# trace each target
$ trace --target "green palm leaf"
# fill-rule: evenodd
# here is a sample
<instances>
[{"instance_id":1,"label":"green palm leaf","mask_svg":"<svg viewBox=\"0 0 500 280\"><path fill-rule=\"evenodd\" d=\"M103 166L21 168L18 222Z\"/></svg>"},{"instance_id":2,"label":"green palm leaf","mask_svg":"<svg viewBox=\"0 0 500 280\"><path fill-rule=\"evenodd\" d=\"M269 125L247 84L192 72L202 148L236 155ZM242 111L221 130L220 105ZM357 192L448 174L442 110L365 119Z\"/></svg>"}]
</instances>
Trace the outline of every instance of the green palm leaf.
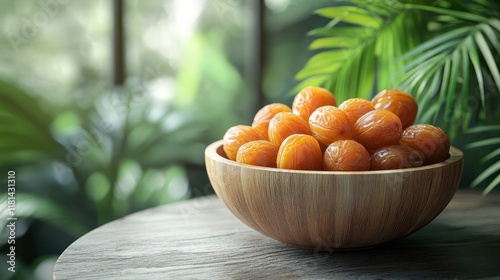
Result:
<instances>
[{"instance_id":1,"label":"green palm leaf","mask_svg":"<svg viewBox=\"0 0 500 280\"><path fill-rule=\"evenodd\" d=\"M39 155L44 154L47 156L56 156L62 154L63 148L53 138L50 129L53 117L48 113L41 109L36 99L20 89L6 82L0 80L0 131L2 135L0 139L0 153L6 156L0 159L1 164L23 161L25 157L21 155L28 153L26 152L35 153Z\"/></svg>"},{"instance_id":2,"label":"green palm leaf","mask_svg":"<svg viewBox=\"0 0 500 280\"><path fill-rule=\"evenodd\" d=\"M445 15L464 20L476 22L482 22L486 20L487 20L487 18L481 15L480 15L473 13L468 12L460 11L444 8L436 7L431 4L432 5L423 5L409 4L405 4L404 7L408 9L427 11L441 15Z\"/></svg>"},{"instance_id":3,"label":"green palm leaf","mask_svg":"<svg viewBox=\"0 0 500 280\"><path fill-rule=\"evenodd\" d=\"M492 131L500 131L500 125L491 125L489 126L482 126L471 128L466 131L469 133L478 133Z\"/></svg>"},{"instance_id":4,"label":"green palm leaf","mask_svg":"<svg viewBox=\"0 0 500 280\"><path fill-rule=\"evenodd\" d=\"M481 163L484 163L489 161L490 160L495 158L500 155L500 148L498 148L481 159Z\"/></svg>"},{"instance_id":5,"label":"green palm leaf","mask_svg":"<svg viewBox=\"0 0 500 280\"><path fill-rule=\"evenodd\" d=\"M485 163L493 159L498 159L480 173L476 179L471 183L471 187L475 187L481 184L486 181L491 177L496 174L498 174L491 181L488 185L484 190L483 193L486 194L494 188L500 184L500 148L496 148L496 149L488 154L482 158L481 163ZM471 149L485 147L500 147L500 137L492 137L480 140L468 144L465 148ZM500 126L496 125L491 126L487 126L477 127L469 130L468 133L500 132Z\"/></svg>"},{"instance_id":6,"label":"green palm leaf","mask_svg":"<svg viewBox=\"0 0 500 280\"><path fill-rule=\"evenodd\" d=\"M494 137L496 138L492 138L481 140L468 144L466 147L470 149L472 148L476 148L481 147L493 145L500 145L500 137Z\"/></svg>"},{"instance_id":7,"label":"green palm leaf","mask_svg":"<svg viewBox=\"0 0 500 280\"><path fill-rule=\"evenodd\" d=\"M500 174L496 176L485 189L483 193L483 194L487 194L488 193L492 190L497 186L500 185ZM500 170L499 168L497 171Z\"/></svg>"},{"instance_id":8,"label":"green palm leaf","mask_svg":"<svg viewBox=\"0 0 500 280\"><path fill-rule=\"evenodd\" d=\"M486 180L487 178L496 173L500 172L500 161L497 161L497 162L493 164L486 169L471 183L471 187L475 187ZM493 181L488 185L484 191L484 195L490 191L495 187L498 185L498 177L500 177L499 173Z\"/></svg>"},{"instance_id":9,"label":"green palm leaf","mask_svg":"<svg viewBox=\"0 0 500 280\"><path fill-rule=\"evenodd\" d=\"M351 6L342 6L338 7L332 7L320 9L316 11L317 14L327 18L331 18L337 22L341 21L358 25L371 28L379 28L383 21L376 14L372 14L368 11L359 7Z\"/></svg>"},{"instance_id":10,"label":"green palm leaf","mask_svg":"<svg viewBox=\"0 0 500 280\"><path fill-rule=\"evenodd\" d=\"M485 128L482 124L487 123L487 117L493 116L496 109L494 104L500 95L500 71L498 67L500 60L500 3L492 0L478 0L459 2L448 0L435 2L425 1L403 1L379 0L369 1L351 0L335 2L340 6L319 9L317 14L332 20L324 27L312 30L309 35L318 37L309 47L317 52L297 74L296 78L301 81L294 92L307 85L323 86L331 90L340 101L354 97L370 98L371 94L386 88L398 88L413 95L419 104L417 123L433 123L443 128L453 140L460 130L465 131L475 125L478 131L499 129L495 126ZM478 184L490 179L486 192L499 185L500 177L491 178L498 170L498 164L491 164L473 183ZM499 138L491 137L467 145L470 149L500 144ZM483 164L496 159L500 153L500 148L482 159Z\"/></svg>"},{"instance_id":11,"label":"green palm leaf","mask_svg":"<svg viewBox=\"0 0 500 280\"><path fill-rule=\"evenodd\" d=\"M315 50L326 49L311 57L302 70L296 74L296 78L303 81L292 91L296 92L306 85L314 85L326 87L336 94L337 99L342 100L355 96L359 97L370 98L374 89L381 89L391 85L390 72L400 66L402 62L393 63L393 53L402 54L414 46L418 39L418 35L408 36L406 40L393 40L392 34L396 32L403 32L416 22L420 23L412 11L403 10L398 2L392 1L375 1L361 5L362 1L349 1L355 5L332 7L317 10L318 15L331 19L330 23L325 27L312 30L309 35L321 37L311 42L310 49ZM413 21L405 20L412 17ZM374 76L377 70L379 76Z\"/></svg>"},{"instance_id":12,"label":"green palm leaf","mask_svg":"<svg viewBox=\"0 0 500 280\"><path fill-rule=\"evenodd\" d=\"M499 84L500 80L499 70L492 53L499 47L494 45L497 41L493 40L500 34L492 34L492 29L483 23L454 29L427 41L403 56L403 58L414 59L394 75L399 79L402 89L409 92L419 92L418 87L423 83L427 84L434 77L441 77L441 85L438 97L434 100L445 110L435 111L434 120L440 115L446 120L458 120L445 122L447 131L456 132L460 126L465 127L464 123L471 117L465 115L467 110L457 110L453 112L453 108L466 109L468 98L476 98L474 91L470 90L469 84L477 84L480 93L479 98L484 107L486 101L484 77L484 72L488 73L493 79L498 91L500 92ZM434 98L435 92L427 91L425 96L417 94L417 101ZM490 38L491 44L488 44L482 32L485 26L488 33L485 37ZM485 59L488 69L482 67L481 59ZM426 71L433 71L433 76L425 76ZM471 75L469 64L474 70L475 77ZM428 107L421 106L422 111L427 111ZM461 93L457 99L457 92Z\"/></svg>"}]
</instances>

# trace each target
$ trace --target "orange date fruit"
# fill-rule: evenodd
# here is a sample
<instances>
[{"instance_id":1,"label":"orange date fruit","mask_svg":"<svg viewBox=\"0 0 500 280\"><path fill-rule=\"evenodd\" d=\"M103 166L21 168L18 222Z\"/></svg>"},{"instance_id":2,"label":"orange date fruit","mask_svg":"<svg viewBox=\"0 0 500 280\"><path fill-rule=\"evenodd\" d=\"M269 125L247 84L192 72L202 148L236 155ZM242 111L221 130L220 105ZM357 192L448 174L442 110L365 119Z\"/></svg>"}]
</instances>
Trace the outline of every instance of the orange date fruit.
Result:
<instances>
[{"instance_id":1,"label":"orange date fruit","mask_svg":"<svg viewBox=\"0 0 500 280\"><path fill-rule=\"evenodd\" d=\"M450 147L449 137L438 127L427 124L418 124L410 126L404 130L400 142L401 145L410 147L418 151L422 156L424 161L424 165L427 165L444 161L450 157L449 151Z\"/></svg>"},{"instance_id":2,"label":"orange date fruit","mask_svg":"<svg viewBox=\"0 0 500 280\"><path fill-rule=\"evenodd\" d=\"M277 167L277 161L278 147L272 143L268 141L264 140L256 140L243 144L238 150L236 160L238 162L257 166L272 167Z\"/></svg>"},{"instance_id":3,"label":"orange date fruit","mask_svg":"<svg viewBox=\"0 0 500 280\"><path fill-rule=\"evenodd\" d=\"M308 123L299 116L291 113L284 112L280 112L275 115L271 120L269 124L268 132L269 140L277 146L280 146L283 141L289 136L295 134L312 134Z\"/></svg>"},{"instance_id":4,"label":"orange date fruit","mask_svg":"<svg viewBox=\"0 0 500 280\"><path fill-rule=\"evenodd\" d=\"M330 171L364 171L369 170L370 166L370 156L368 152L364 147L364 146L352 140L340 140L334 142L328 146L323 156L323 169Z\"/></svg>"},{"instance_id":5,"label":"orange date fruit","mask_svg":"<svg viewBox=\"0 0 500 280\"><path fill-rule=\"evenodd\" d=\"M353 127L354 133L354 139L361 144L368 150L376 150L386 146L398 144L402 134L402 126L400 118L393 113L387 110L375 110L367 113L358 119Z\"/></svg>"},{"instance_id":6,"label":"orange date fruit","mask_svg":"<svg viewBox=\"0 0 500 280\"><path fill-rule=\"evenodd\" d=\"M328 105L336 106L336 100L334 95L329 91L323 88L313 86L309 86L302 89L294 98L292 105L292 112L297 115L301 116L304 120L308 121L310 116L317 108Z\"/></svg>"},{"instance_id":7,"label":"orange date fruit","mask_svg":"<svg viewBox=\"0 0 500 280\"><path fill-rule=\"evenodd\" d=\"M279 112L292 112L291 108L284 104L280 103L273 103L265 106L260 109L256 114L253 120L252 127L257 130L267 139L269 139L268 134L268 129L270 120Z\"/></svg>"},{"instance_id":8,"label":"orange date fruit","mask_svg":"<svg viewBox=\"0 0 500 280\"><path fill-rule=\"evenodd\" d=\"M314 137L321 143L325 145L329 145L335 141L340 140L344 140L352 138L353 134L352 126L345 112L334 106L322 106L314 111L309 118L309 126Z\"/></svg>"},{"instance_id":9,"label":"orange date fruit","mask_svg":"<svg viewBox=\"0 0 500 280\"><path fill-rule=\"evenodd\" d=\"M306 170L322 170L322 152L318 141L310 135L300 134L295 134L286 138L281 145L278 152L277 161L277 167L283 169Z\"/></svg>"},{"instance_id":10,"label":"orange date fruit","mask_svg":"<svg viewBox=\"0 0 500 280\"><path fill-rule=\"evenodd\" d=\"M340 104L338 108L346 113L346 114L350 121L353 126L359 118L365 114L370 111L372 111L375 109L372 103L368 100L360 98L353 98L346 100Z\"/></svg>"},{"instance_id":11,"label":"orange date fruit","mask_svg":"<svg viewBox=\"0 0 500 280\"><path fill-rule=\"evenodd\" d=\"M256 130L250 126L242 125L237 125L232 127L227 130L223 137L223 149L228 159L232 160L236 160L237 153L240 146L251 141L260 140L264 140L264 137Z\"/></svg>"},{"instance_id":12,"label":"orange date fruit","mask_svg":"<svg viewBox=\"0 0 500 280\"><path fill-rule=\"evenodd\" d=\"M406 146L398 145L391 145L377 150L371 157L370 166L370 170L380 170L399 169L417 167L422 166L423 162L422 157L419 152L412 148Z\"/></svg>"},{"instance_id":13,"label":"orange date fruit","mask_svg":"<svg viewBox=\"0 0 500 280\"><path fill-rule=\"evenodd\" d=\"M409 94L395 89L390 89L388 90L384 90L378 93L372 100L375 109L383 109L388 110L392 112L398 116L401 120L402 124L402 128L404 129L413 124L416 118L418 110L418 106L416 102L413 97Z\"/></svg>"}]
</instances>

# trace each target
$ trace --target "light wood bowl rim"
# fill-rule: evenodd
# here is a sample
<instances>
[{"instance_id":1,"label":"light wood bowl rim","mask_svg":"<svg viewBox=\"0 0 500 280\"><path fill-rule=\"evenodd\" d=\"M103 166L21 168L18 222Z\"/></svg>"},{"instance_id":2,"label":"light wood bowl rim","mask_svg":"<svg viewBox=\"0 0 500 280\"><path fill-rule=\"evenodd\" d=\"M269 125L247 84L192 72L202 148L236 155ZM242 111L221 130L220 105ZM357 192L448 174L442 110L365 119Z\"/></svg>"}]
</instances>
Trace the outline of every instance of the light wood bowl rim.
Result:
<instances>
[{"instance_id":1,"label":"light wood bowl rim","mask_svg":"<svg viewBox=\"0 0 500 280\"><path fill-rule=\"evenodd\" d=\"M230 160L221 154L224 154L223 147L223 140L218 140L206 147L205 154L209 159L229 165L236 166L242 168L252 169L270 172L301 174L335 175L364 175L387 174L404 173L408 172L419 171L437 168L452 164L463 159L463 152L460 150L452 146L450 148L450 158L442 162L424 166L412 168L368 171L320 171L316 170L312 171L308 170L299 170L283 169L250 165Z\"/></svg>"}]
</instances>

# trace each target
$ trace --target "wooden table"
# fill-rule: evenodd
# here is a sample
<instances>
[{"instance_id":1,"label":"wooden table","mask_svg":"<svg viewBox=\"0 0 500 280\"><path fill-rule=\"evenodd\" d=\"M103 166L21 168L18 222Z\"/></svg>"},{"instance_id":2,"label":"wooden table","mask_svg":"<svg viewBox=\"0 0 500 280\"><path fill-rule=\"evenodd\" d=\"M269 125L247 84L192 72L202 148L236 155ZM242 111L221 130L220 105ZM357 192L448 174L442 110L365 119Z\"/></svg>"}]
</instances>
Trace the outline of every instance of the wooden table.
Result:
<instances>
[{"instance_id":1,"label":"wooden table","mask_svg":"<svg viewBox=\"0 0 500 280\"><path fill-rule=\"evenodd\" d=\"M500 196L498 192L484 197L476 192L460 191L441 215L423 229L408 237L374 249L342 252L324 252L300 249L277 242L249 228L233 216L215 195L145 210L107 224L88 233L69 246L56 263L53 274L55 279L298 279L344 279L348 278L377 279L439 278L443 279L488 278L500 277Z\"/></svg>"}]
</instances>

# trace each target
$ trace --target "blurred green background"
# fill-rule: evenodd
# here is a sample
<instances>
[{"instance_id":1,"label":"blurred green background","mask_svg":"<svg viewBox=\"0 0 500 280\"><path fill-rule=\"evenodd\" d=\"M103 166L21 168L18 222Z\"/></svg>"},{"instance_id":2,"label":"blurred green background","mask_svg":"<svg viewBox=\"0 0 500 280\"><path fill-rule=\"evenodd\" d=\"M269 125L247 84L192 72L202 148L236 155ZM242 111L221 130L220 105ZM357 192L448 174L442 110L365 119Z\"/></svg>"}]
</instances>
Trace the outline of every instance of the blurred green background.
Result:
<instances>
[{"instance_id":1,"label":"blurred green background","mask_svg":"<svg viewBox=\"0 0 500 280\"><path fill-rule=\"evenodd\" d=\"M255 23L259 12L243 0L207 0L123 1L123 22L126 78L123 85L114 85L114 70L113 19L116 8L111 1L16 1L0 0L0 62L0 180L6 183L8 170L16 171L17 259L17 279L37 279L50 278L53 265L59 254L77 238L97 226L135 211L162 204L213 193L204 168L204 149L210 143L221 138L227 128L235 124L250 123L258 107L269 102L291 102L289 91L296 83L293 76L308 58L307 45L312 40L304 36L309 29L328 22L318 17L311 17L312 11L328 2L270 0L265 3L266 56L264 94L257 92L260 87L254 84L259 58L255 56ZM7 231L2 226L0 243L2 247L0 278L11 276L6 270ZM6 221L6 184L2 184L0 217L3 225Z\"/></svg>"},{"instance_id":2,"label":"blurred green background","mask_svg":"<svg viewBox=\"0 0 500 280\"><path fill-rule=\"evenodd\" d=\"M318 77L308 60L322 51L309 45L318 37L306 35L313 29L353 26L360 23L347 18L332 23L338 17L314 15L316 9L343 4L337 1L277 0L255 1L236 0L92 1L49 0L35 1L0 1L0 181L6 182L9 169L16 171L17 259L16 279L50 279L54 262L64 249L84 233L109 221L142 209L213 193L204 168L204 149L208 144L221 138L228 127L237 124L250 124L255 113L264 103L281 102L290 105L297 86L324 83L309 77ZM488 88L488 116L475 118L460 129L454 127L453 144L465 151L466 163L462 187L466 188L487 166L483 163L489 160L493 176L499 173L498 150L499 100L494 78L485 66L485 78ZM115 67L117 47L113 40L117 32L112 24L117 12L123 17L124 41L119 45L124 48L123 66ZM354 91L341 92L339 102L354 96L372 96L384 85L377 84L361 93ZM6 184L2 183L0 191L0 225L6 224ZM498 38L500 26L496 26L488 42L493 51L492 62L498 63L499 47L492 38ZM365 76L348 71L341 76L360 87ZM2 225L0 262L6 263L6 229ZM354 46L332 38L328 47L336 49ZM475 148L466 144L486 139L498 139ZM319 76L337 77L338 73L327 67ZM395 20L386 15L371 14L389 24ZM323 84L335 93L341 86L333 83ZM432 118L432 124L447 126L440 118ZM415 46L438 35L431 35L414 42ZM358 45L371 34L365 28ZM0 278L13 276L2 267ZM415 25L416 31L425 32L426 25ZM316 32L315 35L339 36L333 33ZM123 80L116 82L119 71L125 73ZM481 57L480 63L488 66L488 58ZM116 2L123 2L123 10L117 9ZM485 125L472 134L470 128ZM359 33L341 34L343 39ZM431 3L448 1L409 1ZM485 161L484 157L493 151L493 155ZM262 3L262 10L258 10L257 2ZM383 72L374 68L373 75ZM482 111L473 109L474 116ZM260 30L259 20L265 22Z\"/></svg>"}]
</instances>

